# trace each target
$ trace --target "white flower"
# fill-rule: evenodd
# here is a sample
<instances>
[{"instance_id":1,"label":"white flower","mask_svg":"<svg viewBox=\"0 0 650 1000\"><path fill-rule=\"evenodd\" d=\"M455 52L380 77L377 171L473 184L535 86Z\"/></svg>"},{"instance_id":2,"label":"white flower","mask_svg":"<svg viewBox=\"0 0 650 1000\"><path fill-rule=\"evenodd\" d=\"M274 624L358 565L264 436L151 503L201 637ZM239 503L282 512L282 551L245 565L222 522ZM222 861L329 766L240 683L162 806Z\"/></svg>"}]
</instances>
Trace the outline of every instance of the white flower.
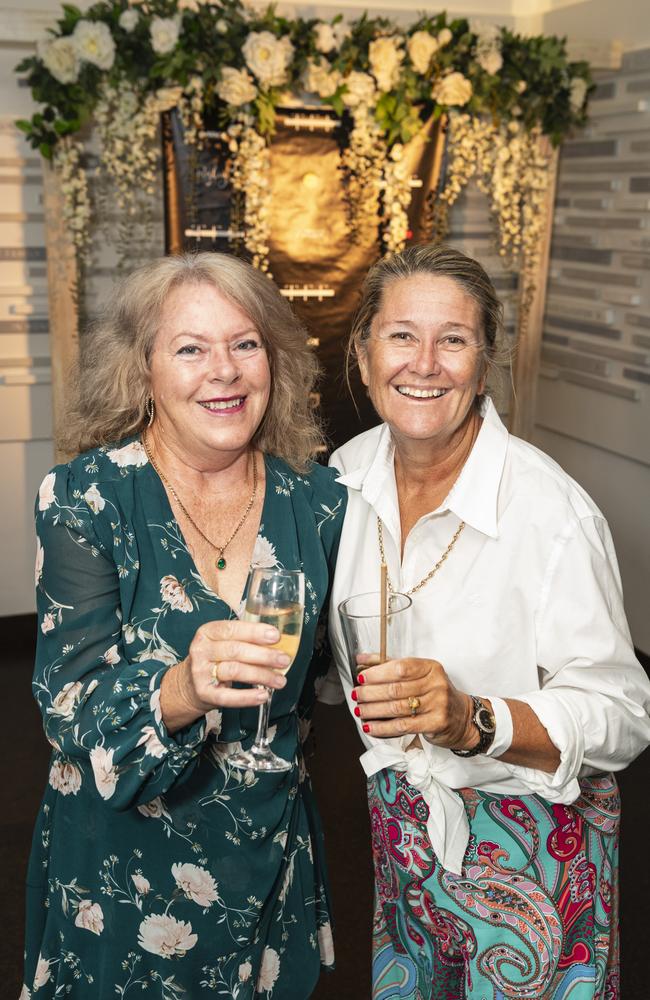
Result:
<instances>
[{"instance_id":1,"label":"white flower","mask_svg":"<svg viewBox=\"0 0 650 1000\"><path fill-rule=\"evenodd\" d=\"M302 80L304 87L307 92L318 94L323 100L333 96L342 81L342 77L339 71L331 69L328 63L324 64L313 60L308 60L304 71Z\"/></svg>"},{"instance_id":2,"label":"white flower","mask_svg":"<svg viewBox=\"0 0 650 1000\"><path fill-rule=\"evenodd\" d=\"M570 91L570 104L571 108L575 113L582 109L585 99L587 91L587 84L584 79L577 77L572 81Z\"/></svg>"},{"instance_id":3,"label":"white flower","mask_svg":"<svg viewBox=\"0 0 650 1000\"><path fill-rule=\"evenodd\" d=\"M292 59L294 51L293 45L288 37L276 38L270 31L250 32L242 48L243 55L248 66L264 86L269 87L283 85L287 80L288 75L287 71Z\"/></svg>"},{"instance_id":4,"label":"white flower","mask_svg":"<svg viewBox=\"0 0 650 1000\"><path fill-rule=\"evenodd\" d=\"M177 43L181 26L181 22L180 17L164 18L153 16L150 28L151 43L153 50L158 54L166 54L172 51L175 47Z\"/></svg>"},{"instance_id":5,"label":"white flower","mask_svg":"<svg viewBox=\"0 0 650 1000\"><path fill-rule=\"evenodd\" d=\"M84 495L84 499L95 515L105 507L106 500L101 495L96 484L92 484L86 491Z\"/></svg>"},{"instance_id":6,"label":"white flower","mask_svg":"<svg viewBox=\"0 0 650 1000\"><path fill-rule=\"evenodd\" d=\"M105 750L102 746L98 745L90 751L90 762L92 767L97 788L101 796L105 800L110 799L114 793L118 778L116 769L113 765L113 749Z\"/></svg>"},{"instance_id":7,"label":"white flower","mask_svg":"<svg viewBox=\"0 0 650 1000\"><path fill-rule=\"evenodd\" d=\"M327 966L334 964L335 957L333 940L330 922L329 921L318 928L318 940L321 963Z\"/></svg>"},{"instance_id":8,"label":"white flower","mask_svg":"<svg viewBox=\"0 0 650 1000\"><path fill-rule=\"evenodd\" d=\"M175 957L182 957L197 944L198 936L192 933L191 924L177 920L173 916L152 914L146 917L139 926L138 944L145 950L168 959Z\"/></svg>"},{"instance_id":9,"label":"white flower","mask_svg":"<svg viewBox=\"0 0 650 1000\"><path fill-rule=\"evenodd\" d=\"M238 975L240 982L246 982L250 977L252 970L252 966L250 961L246 961L239 966Z\"/></svg>"},{"instance_id":10,"label":"white flower","mask_svg":"<svg viewBox=\"0 0 650 1000\"><path fill-rule=\"evenodd\" d=\"M56 477L54 473L48 473L43 480L39 488L39 502L38 507L40 511L47 510L52 503L56 502L56 498L54 492L54 486Z\"/></svg>"},{"instance_id":11,"label":"white flower","mask_svg":"<svg viewBox=\"0 0 650 1000\"><path fill-rule=\"evenodd\" d=\"M150 883L145 877L140 874L133 874L131 877L137 892L140 895L147 895L151 888Z\"/></svg>"},{"instance_id":12,"label":"white flower","mask_svg":"<svg viewBox=\"0 0 650 1000\"><path fill-rule=\"evenodd\" d=\"M77 915L74 922L76 926L90 931L99 936L102 932L104 928L104 923L103 912L100 905L89 900L79 902Z\"/></svg>"},{"instance_id":13,"label":"white flower","mask_svg":"<svg viewBox=\"0 0 650 1000\"><path fill-rule=\"evenodd\" d=\"M148 461L147 455L141 442L136 441L119 448L108 450L107 455L108 459L121 468L131 465L138 467L144 466Z\"/></svg>"},{"instance_id":14,"label":"white flower","mask_svg":"<svg viewBox=\"0 0 650 1000\"><path fill-rule=\"evenodd\" d=\"M164 816L168 817L169 815L164 807L164 803L161 797L157 796L149 802L141 805L137 806L138 811L147 818L160 818Z\"/></svg>"},{"instance_id":15,"label":"white flower","mask_svg":"<svg viewBox=\"0 0 650 1000\"><path fill-rule=\"evenodd\" d=\"M59 82L63 84L69 84L77 81L80 65L76 47L70 36L64 36L55 39L42 41L37 44L37 54L51 75Z\"/></svg>"},{"instance_id":16,"label":"white flower","mask_svg":"<svg viewBox=\"0 0 650 1000\"><path fill-rule=\"evenodd\" d=\"M137 745L145 745L145 753L156 758L161 758L165 755L167 751L164 745L159 738L153 726L144 726L141 732L141 736Z\"/></svg>"},{"instance_id":17,"label":"white flower","mask_svg":"<svg viewBox=\"0 0 650 1000\"><path fill-rule=\"evenodd\" d=\"M65 684L53 700L49 713L58 715L68 719L72 719L82 688L82 683L78 681L76 682L69 682Z\"/></svg>"},{"instance_id":18,"label":"white flower","mask_svg":"<svg viewBox=\"0 0 650 1000\"><path fill-rule=\"evenodd\" d=\"M44 550L40 540L37 536L36 543L37 543L35 565L35 585L37 588L42 575L44 560Z\"/></svg>"},{"instance_id":19,"label":"white flower","mask_svg":"<svg viewBox=\"0 0 650 1000\"><path fill-rule=\"evenodd\" d=\"M103 70L108 70L112 67L115 56L115 43L108 26L102 22L92 22L81 18L77 23L73 32L72 37L79 59L92 64Z\"/></svg>"},{"instance_id":20,"label":"white flower","mask_svg":"<svg viewBox=\"0 0 650 1000\"><path fill-rule=\"evenodd\" d=\"M51 979L50 961L44 958L39 953L39 957L35 974L33 986L34 993Z\"/></svg>"},{"instance_id":21,"label":"white flower","mask_svg":"<svg viewBox=\"0 0 650 1000\"><path fill-rule=\"evenodd\" d=\"M190 863L173 864L171 869L174 879L187 898L192 900L205 909L218 899L217 885L211 874L205 869Z\"/></svg>"},{"instance_id":22,"label":"white flower","mask_svg":"<svg viewBox=\"0 0 650 1000\"><path fill-rule=\"evenodd\" d=\"M60 792L64 796L69 794L76 795L81 787L82 781L81 772L77 766L69 762L57 761L53 762L52 766L49 773L49 783L51 787Z\"/></svg>"},{"instance_id":23,"label":"white flower","mask_svg":"<svg viewBox=\"0 0 650 1000\"><path fill-rule=\"evenodd\" d=\"M368 105L373 102L375 94L375 83L373 79L369 74L357 71L351 71L344 79L347 89L343 96L343 100L345 105L350 108L354 108L360 105Z\"/></svg>"},{"instance_id":24,"label":"white flower","mask_svg":"<svg viewBox=\"0 0 650 1000\"><path fill-rule=\"evenodd\" d=\"M215 739L219 736L222 726L222 712L218 709L213 709L206 713L205 718L206 725L205 732L205 737L209 734L214 734Z\"/></svg>"},{"instance_id":25,"label":"white flower","mask_svg":"<svg viewBox=\"0 0 650 1000\"><path fill-rule=\"evenodd\" d=\"M44 635L53 630L56 625L54 617L51 613L46 613L43 618L41 625L41 630Z\"/></svg>"},{"instance_id":26,"label":"white flower","mask_svg":"<svg viewBox=\"0 0 650 1000\"><path fill-rule=\"evenodd\" d=\"M332 30L334 34L336 48L340 48L343 42L350 36L351 32L350 25L341 20L332 25Z\"/></svg>"},{"instance_id":27,"label":"white flower","mask_svg":"<svg viewBox=\"0 0 650 1000\"><path fill-rule=\"evenodd\" d=\"M256 988L257 993L272 990L279 974L280 966L280 959L278 953L273 949L266 945L263 955Z\"/></svg>"},{"instance_id":28,"label":"white flower","mask_svg":"<svg viewBox=\"0 0 650 1000\"><path fill-rule=\"evenodd\" d=\"M23 984L20 996L19 996L18 1000L31 1000L31 993L25 984Z\"/></svg>"},{"instance_id":29,"label":"white flower","mask_svg":"<svg viewBox=\"0 0 650 1000\"><path fill-rule=\"evenodd\" d=\"M472 95L472 84L461 72L452 72L437 82L432 91L432 97L440 104L451 106L462 105L467 103Z\"/></svg>"},{"instance_id":30,"label":"white flower","mask_svg":"<svg viewBox=\"0 0 650 1000\"><path fill-rule=\"evenodd\" d=\"M172 575L167 575L160 580L160 589L163 602L169 605L172 609L187 613L191 612L193 608L192 602L188 597L182 584Z\"/></svg>"},{"instance_id":31,"label":"white flower","mask_svg":"<svg viewBox=\"0 0 650 1000\"><path fill-rule=\"evenodd\" d=\"M384 36L371 41L369 47L369 60L371 70L379 86L380 90L385 92L392 89L398 84L400 68L403 60L402 40L393 36Z\"/></svg>"},{"instance_id":32,"label":"white flower","mask_svg":"<svg viewBox=\"0 0 650 1000\"><path fill-rule=\"evenodd\" d=\"M159 88L152 96L159 113L170 110L178 106L183 96L183 89L180 85L175 87L167 87Z\"/></svg>"},{"instance_id":33,"label":"white flower","mask_svg":"<svg viewBox=\"0 0 650 1000\"><path fill-rule=\"evenodd\" d=\"M432 57L439 47L439 41L427 31L420 30L414 33L409 39L407 45L408 53L412 64L416 72L425 75L429 69Z\"/></svg>"},{"instance_id":34,"label":"white flower","mask_svg":"<svg viewBox=\"0 0 650 1000\"><path fill-rule=\"evenodd\" d=\"M107 664L112 665L117 664L120 660L120 655L117 648L117 644L113 644L109 649L107 649L103 655L103 659Z\"/></svg>"},{"instance_id":35,"label":"white flower","mask_svg":"<svg viewBox=\"0 0 650 1000\"><path fill-rule=\"evenodd\" d=\"M437 37L438 44L441 48L445 46L450 43L454 35L449 28L443 28L439 33Z\"/></svg>"},{"instance_id":36,"label":"white flower","mask_svg":"<svg viewBox=\"0 0 650 1000\"><path fill-rule=\"evenodd\" d=\"M491 48L479 52L477 56L477 62L485 72L491 75L498 73L503 64L503 59L501 53L498 48Z\"/></svg>"},{"instance_id":37,"label":"white flower","mask_svg":"<svg viewBox=\"0 0 650 1000\"><path fill-rule=\"evenodd\" d=\"M119 25L124 31L131 32L136 26L139 19L139 14L137 10L131 7L122 12L118 20Z\"/></svg>"},{"instance_id":38,"label":"white flower","mask_svg":"<svg viewBox=\"0 0 650 1000\"><path fill-rule=\"evenodd\" d=\"M231 67L224 67L221 72L221 80L216 88L218 96L226 103L237 107L252 101L257 97L257 89L250 74L244 69L239 70Z\"/></svg>"},{"instance_id":39,"label":"white flower","mask_svg":"<svg viewBox=\"0 0 650 1000\"><path fill-rule=\"evenodd\" d=\"M277 567L277 559L274 545L266 538L262 535L258 534L255 543L251 563L252 567L269 568Z\"/></svg>"},{"instance_id":40,"label":"white flower","mask_svg":"<svg viewBox=\"0 0 650 1000\"><path fill-rule=\"evenodd\" d=\"M128 644L133 643L137 637L137 629L133 626L128 624L123 627L123 635L124 641Z\"/></svg>"},{"instance_id":41,"label":"white flower","mask_svg":"<svg viewBox=\"0 0 650 1000\"><path fill-rule=\"evenodd\" d=\"M228 24L226 20L222 18L219 18L215 25L216 30L219 34L223 35L227 34L228 30Z\"/></svg>"},{"instance_id":42,"label":"white flower","mask_svg":"<svg viewBox=\"0 0 650 1000\"><path fill-rule=\"evenodd\" d=\"M329 24L325 22L319 22L314 26L315 42L315 46L318 51L324 54L331 52L336 46L336 38L333 27Z\"/></svg>"},{"instance_id":43,"label":"white flower","mask_svg":"<svg viewBox=\"0 0 650 1000\"><path fill-rule=\"evenodd\" d=\"M148 652L146 659L147 658L155 659L161 662L167 666L175 665L178 661L177 657L174 653L167 649L161 648L157 648Z\"/></svg>"}]
</instances>

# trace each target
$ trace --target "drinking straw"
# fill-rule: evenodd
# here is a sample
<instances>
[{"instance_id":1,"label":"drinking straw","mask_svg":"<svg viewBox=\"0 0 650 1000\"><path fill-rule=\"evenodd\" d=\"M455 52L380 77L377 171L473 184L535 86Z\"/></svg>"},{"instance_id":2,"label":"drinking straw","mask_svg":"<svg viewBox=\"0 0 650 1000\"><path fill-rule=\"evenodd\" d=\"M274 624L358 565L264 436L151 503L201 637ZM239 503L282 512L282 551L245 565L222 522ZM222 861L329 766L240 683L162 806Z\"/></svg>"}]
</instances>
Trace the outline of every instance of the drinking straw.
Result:
<instances>
[{"instance_id":1,"label":"drinking straw","mask_svg":"<svg viewBox=\"0 0 650 1000\"><path fill-rule=\"evenodd\" d=\"M380 566L380 662L385 662L387 658L387 652L386 648L387 644L387 565L382 562Z\"/></svg>"}]
</instances>

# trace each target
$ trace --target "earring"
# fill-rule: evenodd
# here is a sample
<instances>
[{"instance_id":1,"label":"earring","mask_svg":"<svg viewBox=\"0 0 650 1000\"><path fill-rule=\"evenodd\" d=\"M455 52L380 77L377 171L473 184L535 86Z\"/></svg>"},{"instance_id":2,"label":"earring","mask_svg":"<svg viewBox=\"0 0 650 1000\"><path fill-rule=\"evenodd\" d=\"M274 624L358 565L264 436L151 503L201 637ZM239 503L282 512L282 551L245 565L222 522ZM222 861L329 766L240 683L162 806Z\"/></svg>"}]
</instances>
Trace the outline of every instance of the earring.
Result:
<instances>
[{"instance_id":1,"label":"earring","mask_svg":"<svg viewBox=\"0 0 650 1000\"><path fill-rule=\"evenodd\" d=\"M153 424L155 415L155 409L154 398L150 395L147 399L145 405L145 412L148 417L148 421L147 425L149 428Z\"/></svg>"}]
</instances>

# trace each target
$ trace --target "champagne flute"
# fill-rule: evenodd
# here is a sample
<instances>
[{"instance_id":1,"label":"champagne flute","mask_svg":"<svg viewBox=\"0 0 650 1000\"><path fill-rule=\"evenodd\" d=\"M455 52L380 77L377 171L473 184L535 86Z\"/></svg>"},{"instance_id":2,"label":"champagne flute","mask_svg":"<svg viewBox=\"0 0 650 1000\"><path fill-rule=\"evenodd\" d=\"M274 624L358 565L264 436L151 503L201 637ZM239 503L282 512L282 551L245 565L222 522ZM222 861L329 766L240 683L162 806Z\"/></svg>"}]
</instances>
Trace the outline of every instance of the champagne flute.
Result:
<instances>
[{"instance_id":1,"label":"champagne flute","mask_svg":"<svg viewBox=\"0 0 650 1000\"><path fill-rule=\"evenodd\" d=\"M243 620L266 623L275 626L280 634L280 640L269 648L281 650L291 658L288 666L275 668L283 674L287 673L297 654L300 642L304 613L305 576L302 572L271 568L256 568L251 573ZM242 751L228 758L230 764L235 767L256 771L278 772L292 769L292 763L274 754L269 745L267 737L270 707L273 689L267 687L268 698L259 708L258 728L255 740L249 751Z\"/></svg>"}]
</instances>

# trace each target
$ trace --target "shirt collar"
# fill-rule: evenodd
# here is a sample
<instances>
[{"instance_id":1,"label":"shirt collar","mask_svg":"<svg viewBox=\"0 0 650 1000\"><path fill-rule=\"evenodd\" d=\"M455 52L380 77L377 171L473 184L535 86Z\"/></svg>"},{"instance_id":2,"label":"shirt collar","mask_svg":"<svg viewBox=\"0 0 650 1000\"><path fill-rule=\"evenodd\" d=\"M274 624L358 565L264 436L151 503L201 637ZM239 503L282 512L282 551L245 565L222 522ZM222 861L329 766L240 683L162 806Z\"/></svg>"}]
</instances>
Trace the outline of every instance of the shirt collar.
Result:
<instances>
[{"instance_id":1,"label":"shirt collar","mask_svg":"<svg viewBox=\"0 0 650 1000\"><path fill-rule=\"evenodd\" d=\"M472 527L492 537L498 537L498 493L504 467L508 443L508 434L490 398L481 399L480 408L483 422L471 452L455 484L440 509L448 509ZM381 428L374 453L358 467L339 477L336 481L351 489L361 491L362 497L373 507L386 489L386 479L390 477L391 490L394 489L394 447L388 426L384 424Z\"/></svg>"}]
</instances>

